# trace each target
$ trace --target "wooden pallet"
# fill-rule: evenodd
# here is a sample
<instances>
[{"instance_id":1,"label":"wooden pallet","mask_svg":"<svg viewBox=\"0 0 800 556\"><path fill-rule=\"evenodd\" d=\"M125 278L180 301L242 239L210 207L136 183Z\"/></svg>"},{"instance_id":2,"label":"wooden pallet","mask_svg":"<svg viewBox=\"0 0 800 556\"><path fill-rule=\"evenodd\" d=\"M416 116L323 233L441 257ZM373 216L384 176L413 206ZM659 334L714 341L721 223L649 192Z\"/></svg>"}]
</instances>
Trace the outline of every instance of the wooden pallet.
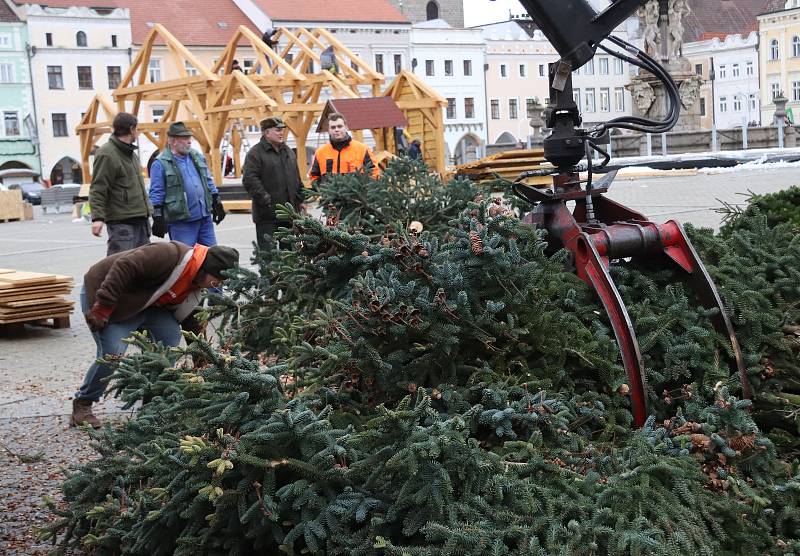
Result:
<instances>
[{"instance_id":1,"label":"wooden pallet","mask_svg":"<svg viewBox=\"0 0 800 556\"><path fill-rule=\"evenodd\" d=\"M243 212L250 213L252 209L252 200L223 200L223 206L227 212Z\"/></svg>"},{"instance_id":2,"label":"wooden pallet","mask_svg":"<svg viewBox=\"0 0 800 556\"><path fill-rule=\"evenodd\" d=\"M59 315L53 315L46 317L27 320L13 321L4 321L0 322L0 335L10 335L20 333L24 331L26 325L36 326L57 329L70 328L70 314L61 314Z\"/></svg>"},{"instance_id":3,"label":"wooden pallet","mask_svg":"<svg viewBox=\"0 0 800 556\"><path fill-rule=\"evenodd\" d=\"M75 303L62 297L72 291L73 283L72 278L68 276L4 269L0 269L0 327L7 331L9 326L18 329L26 324L44 324L56 328L69 327L69 315L72 311Z\"/></svg>"},{"instance_id":4,"label":"wooden pallet","mask_svg":"<svg viewBox=\"0 0 800 556\"><path fill-rule=\"evenodd\" d=\"M472 162L457 166L453 170L454 175L468 178L480 182L491 181L499 177L511 181L515 180L523 171L541 169L546 162L541 148L533 150L516 150L503 152ZM536 177L525 181L531 185L548 184L552 183L552 179L548 177Z\"/></svg>"}]
</instances>

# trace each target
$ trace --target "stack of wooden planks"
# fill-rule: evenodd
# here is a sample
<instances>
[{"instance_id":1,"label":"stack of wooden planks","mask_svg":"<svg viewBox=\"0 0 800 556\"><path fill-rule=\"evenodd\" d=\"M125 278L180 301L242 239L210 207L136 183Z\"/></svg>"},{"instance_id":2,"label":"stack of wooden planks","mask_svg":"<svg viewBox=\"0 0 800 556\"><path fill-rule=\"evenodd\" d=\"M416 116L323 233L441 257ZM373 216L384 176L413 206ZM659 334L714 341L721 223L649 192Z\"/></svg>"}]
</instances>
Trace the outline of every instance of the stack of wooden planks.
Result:
<instances>
[{"instance_id":1,"label":"stack of wooden planks","mask_svg":"<svg viewBox=\"0 0 800 556\"><path fill-rule=\"evenodd\" d=\"M510 181L516 180L523 171L542 169L543 165L550 166L545 162L543 150L539 149L531 150L515 150L502 152L476 161L460 165L453 168L453 173L457 176L465 177L478 182L492 181L499 176ZM525 181L530 185L549 184L553 182L551 177L536 177Z\"/></svg>"},{"instance_id":2,"label":"stack of wooden planks","mask_svg":"<svg viewBox=\"0 0 800 556\"><path fill-rule=\"evenodd\" d=\"M68 300L63 297L69 294L73 286L73 278L66 276L20 271L9 269L0 269L0 325L8 325L16 323L27 323L46 324L52 319L51 327L58 328L69 327L69 316L73 309L74 302Z\"/></svg>"}]
</instances>

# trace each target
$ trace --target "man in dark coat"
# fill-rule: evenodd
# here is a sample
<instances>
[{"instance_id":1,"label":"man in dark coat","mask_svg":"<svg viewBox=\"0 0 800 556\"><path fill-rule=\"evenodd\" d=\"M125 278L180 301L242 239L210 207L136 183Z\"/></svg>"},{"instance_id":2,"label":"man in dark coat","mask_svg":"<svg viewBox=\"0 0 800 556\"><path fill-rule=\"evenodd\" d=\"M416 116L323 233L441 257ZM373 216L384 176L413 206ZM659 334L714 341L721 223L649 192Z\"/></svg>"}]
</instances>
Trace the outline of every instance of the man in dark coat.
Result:
<instances>
[{"instance_id":1,"label":"man in dark coat","mask_svg":"<svg viewBox=\"0 0 800 556\"><path fill-rule=\"evenodd\" d=\"M270 117L261 121L262 139L247 153L243 169L243 184L252 200L252 218L256 228L258 247L263 250L272 248L272 235L277 227L288 227L292 222L278 220L276 213L276 205L290 203L299 211L304 197L303 185L298 168L295 154L285 143L285 124L280 117Z\"/></svg>"},{"instance_id":2,"label":"man in dark coat","mask_svg":"<svg viewBox=\"0 0 800 556\"><path fill-rule=\"evenodd\" d=\"M113 371L113 367L97 361L103 358L123 355L128 347L124 341L136 329L146 330L152 339L170 346L177 346L181 338L181 322L185 327L194 308L198 305L203 289L218 287L225 278L224 272L238 264L239 253L231 247L196 245L192 247L176 241L150 244L110 256L93 265L86 274L80 296L81 306L97 347L96 357L74 399L70 426L87 424L99 429L100 423L90 407L100 399L106 389L106 381Z\"/></svg>"}]
</instances>

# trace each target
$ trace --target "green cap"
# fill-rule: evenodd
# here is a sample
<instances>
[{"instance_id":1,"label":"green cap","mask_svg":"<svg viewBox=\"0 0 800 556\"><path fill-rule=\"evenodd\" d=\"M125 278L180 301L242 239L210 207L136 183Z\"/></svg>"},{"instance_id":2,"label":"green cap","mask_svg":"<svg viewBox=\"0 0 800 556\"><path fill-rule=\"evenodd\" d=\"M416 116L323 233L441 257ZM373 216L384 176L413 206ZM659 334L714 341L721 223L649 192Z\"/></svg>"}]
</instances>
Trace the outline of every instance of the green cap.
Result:
<instances>
[{"instance_id":1,"label":"green cap","mask_svg":"<svg viewBox=\"0 0 800 556\"><path fill-rule=\"evenodd\" d=\"M283 120L280 117L274 116L266 118L260 122L260 126L262 131L272 128L283 128L287 127Z\"/></svg>"},{"instance_id":2,"label":"green cap","mask_svg":"<svg viewBox=\"0 0 800 556\"><path fill-rule=\"evenodd\" d=\"M192 137L193 135L183 122L174 122L168 127L167 135L173 137Z\"/></svg>"}]
</instances>

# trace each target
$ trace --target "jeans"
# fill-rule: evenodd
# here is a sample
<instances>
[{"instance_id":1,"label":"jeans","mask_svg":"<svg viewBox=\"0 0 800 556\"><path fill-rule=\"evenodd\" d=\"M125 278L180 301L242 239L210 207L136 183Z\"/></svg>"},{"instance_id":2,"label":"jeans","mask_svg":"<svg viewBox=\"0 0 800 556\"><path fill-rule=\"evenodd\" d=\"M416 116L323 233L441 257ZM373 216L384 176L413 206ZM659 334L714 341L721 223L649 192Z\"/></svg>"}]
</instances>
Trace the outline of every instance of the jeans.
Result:
<instances>
[{"instance_id":1,"label":"jeans","mask_svg":"<svg viewBox=\"0 0 800 556\"><path fill-rule=\"evenodd\" d=\"M107 256L148 244L150 243L150 225L147 217L137 221L131 222L107 223L107 231L108 235L107 248Z\"/></svg>"},{"instance_id":2,"label":"jeans","mask_svg":"<svg viewBox=\"0 0 800 556\"><path fill-rule=\"evenodd\" d=\"M176 221L168 225L168 232L171 240L180 242L190 246L197 244L208 246L213 246L217 244L214 228L211 215L201 219L189 222L183 221Z\"/></svg>"},{"instance_id":3,"label":"jeans","mask_svg":"<svg viewBox=\"0 0 800 556\"><path fill-rule=\"evenodd\" d=\"M177 346L181 339L181 329L172 312L167 309L158 307L150 307L125 321L110 324L98 332L92 332L97 348L95 360L89 368L80 389L75 393L75 398L88 401L95 402L101 398L107 386L107 379L114 372L112 367L97 360L109 356L123 356L128 346L123 340L129 337L132 332L140 328L146 330L154 341L159 341L168 346ZM90 310L84 288L82 288L80 296L81 307L84 314Z\"/></svg>"}]
</instances>

